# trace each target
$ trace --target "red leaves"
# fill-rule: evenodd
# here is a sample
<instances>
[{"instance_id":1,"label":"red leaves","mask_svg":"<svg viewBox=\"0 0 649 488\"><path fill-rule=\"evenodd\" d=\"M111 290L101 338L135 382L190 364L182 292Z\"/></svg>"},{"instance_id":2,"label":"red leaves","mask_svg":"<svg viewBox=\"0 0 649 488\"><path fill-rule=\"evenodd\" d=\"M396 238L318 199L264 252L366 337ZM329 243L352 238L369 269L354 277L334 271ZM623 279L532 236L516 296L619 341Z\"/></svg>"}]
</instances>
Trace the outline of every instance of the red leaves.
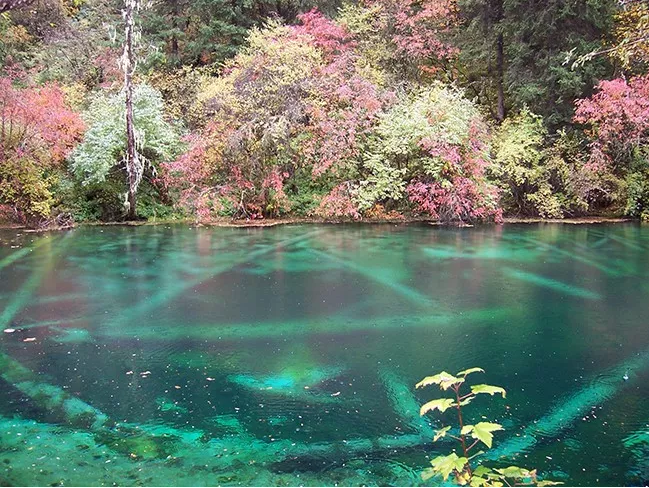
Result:
<instances>
[{"instance_id":1,"label":"red leaves","mask_svg":"<svg viewBox=\"0 0 649 488\"><path fill-rule=\"evenodd\" d=\"M299 15L300 25L293 26L293 31L297 35L310 37L311 43L324 52L325 56L329 59L342 54L353 48L355 44L352 40L350 35L346 29L338 24L327 18L315 8L308 12Z\"/></svg>"},{"instance_id":2,"label":"red leaves","mask_svg":"<svg viewBox=\"0 0 649 488\"><path fill-rule=\"evenodd\" d=\"M609 81L602 81L597 86L598 92L590 98L576 101L575 121L589 125L592 131L592 135L595 139L592 149L591 158L592 162L596 164L611 162L622 153L647 141L649 137L649 75L633 77L630 81L620 78Z\"/></svg>"},{"instance_id":3,"label":"red leaves","mask_svg":"<svg viewBox=\"0 0 649 488\"><path fill-rule=\"evenodd\" d=\"M495 190L484 182L461 176L455 176L448 180L426 182L420 179L412 181L406 188L410 201L414 203L419 211L429 214L433 218L448 222L468 222L488 220L502 221L502 210L494 204L496 195Z\"/></svg>"},{"instance_id":4,"label":"red leaves","mask_svg":"<svg viewBox=\"0 0 649 488\"><path fill-rule=\"evenodd\" d=\"M23 89L14 86L16 78L0 77L0 200L12 205L16 216L29 219L34 218L38 219L49 216L52 201L49 176L51 170L61 165L83 133L84 125L79 115L68 107L62 90L55 83L40 87L29 85Z\"/></svg>"},{"instance_id":5,"label":"red leaves","mask_svg":"<svg viewBox=\"0 0 649 488\"><path fill-rule=\"evenodd\" d=\"M348 182L344 182L335 187L328 195L323 198L316 212L319 216L327 218L350 218L354 220L359 220L361 216L355 204L352 200L351 193L351 184Z\"/></svg>"},{"instance_id":6,"label":"red leaves","mask_svg":"<svg viewBox=\"0 0 649 488\"><path fill-rule=\"evenodd\" d=\"M26 88L14 88L12 79L0 76L0 161L14 156L36 158L45 166L54 166L62 162L82 135L85 127L79 115L68 107L62 90L56 85L52 84L41 87L30 86Z\"/></svg>"}]
</instances>

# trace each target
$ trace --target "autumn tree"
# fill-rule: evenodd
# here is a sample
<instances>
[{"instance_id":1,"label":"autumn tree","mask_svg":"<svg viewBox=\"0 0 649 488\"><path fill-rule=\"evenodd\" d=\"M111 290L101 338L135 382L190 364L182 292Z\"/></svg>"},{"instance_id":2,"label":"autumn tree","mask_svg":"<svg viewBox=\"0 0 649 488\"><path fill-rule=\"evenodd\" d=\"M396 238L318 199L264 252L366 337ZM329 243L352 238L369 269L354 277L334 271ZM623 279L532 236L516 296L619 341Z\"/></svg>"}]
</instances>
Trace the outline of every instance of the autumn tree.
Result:
<instances>
[{"instance_id":1,"label":"autumn tree","mask_svg":"<svg viewBox=\"0 0 649 488\"><path fill-rule=\"evenodd\" d=\"M608 53L621 61L625 67L629 68L635 64L645 68L649 62L649 6L647 2L643 0L624 0L620 11L615 17L616 25L614 32L616 43Z\"/></svg>"},{"instance_id":2,"label":"autumn tree","mask_svg":"<svg viewBox=\"0 0 649 488\"><path fill-rule=\"evenodd\" d=\"M488 127L475 104L465 98L462 91L439 83L406 96L381 118L363 162L359 183L354 196L361 209L366 209L377 203L407 199L416 212L447 222L467 222L501 220L497 189L486 179L486 170L490 163Z\"/></svg>"},{"instance_id":3,"label":"autumn tree","mask_svg":"<svg viewBox=\"0 0 649 488\"><path fill-rule=\"evenodd\" d=\"M348 4L343 7L337 19L352 35L359 53L367 65L382 69L390 78L387 82L391 84L401 84L405 81L418 81L441 76L447 78L451 76L450 66L458 51L449 41L449 36L457 20L456 0L409 0L405 1L387 0L364 0L356 4Z\"/></svg>"},{"instance_id":4,"label":"autumn tree","mask_svg":"<svg viewBox=\"0 0 649 488\"><path fill-rule=\"evenodd\" d=\"M18 80L28 85L22 88L15 87L14 79L7 77L0 77L0 202L12 207L14 216L21 220L36 222L49 216L54 201L52 187L57 178L56 171L63 169L64 161L83 132L84 125L79 115L70 108L60 87L54 84L38 87L25 80Z\"/></svg>"},{"instance_id":5,"label":"autumn tree","mask_svg":"<svg viewBox=\"0 0 649 488\"><path fill-rule=\"evenodd\" d=\"M252 30L248 44L226 67L224 76L210 79L200 97L207 122L202 134L194 138L190 152L174 163L165 166L167 183L181 195L181 200L191 204L191 211L203 216L221 212L248 218L277 215L290 209L289 188L296 187L291 181L298 173L306 177L303 182L318 180L324 189L333 190L333 180L343 180L355 170L355 159L359 157L362 142L367 136L377 116L390 97L367 79L359 69L351 38L346 30L317 12L303 14L301 26L288 27L275 23L263 30Z\"/></svg>"},{"instance_id":6,"label":"autumn tree","mask_svg":"<svg viewBox=\"0 0 649 488\"><path fill-rule=\"evenodd\" d=\"M89 127L80 145L76 147L71 157L73 172L84 187L90 188L96 185L104 185L108 188L113 186L119 189L122 196L129 193L131 183L126 165L128 147L127 112L123 91L115 94L101 93L94 98L84 116ZM145 178L153 185L161 162L174 160L182 150L180 139L177 128L166 120L163 101L160 93L146 85L134 85L132 97L132 124L136 131L138 160L141 165L140 182Z\"/></svg>"},{"instance_id":7,"label":"autumn tree","mask_svg":"<svg viewBox=\"0 0 649 488\"><path fill-rule=\"evenodd\" d=\"M589 163L592 174L609 175L626 181L628 193L624 194L624 187L620 182L609 196L611 200L626 198L626 213L636 216L649 217L649 155L646 148L649 141L649 75L635 77L628 80L621 78L600 82L597 87L597 91L592 97L576 101L575 121L585 125L587 133L592 142Z\"/></svg>"}]
</instances>

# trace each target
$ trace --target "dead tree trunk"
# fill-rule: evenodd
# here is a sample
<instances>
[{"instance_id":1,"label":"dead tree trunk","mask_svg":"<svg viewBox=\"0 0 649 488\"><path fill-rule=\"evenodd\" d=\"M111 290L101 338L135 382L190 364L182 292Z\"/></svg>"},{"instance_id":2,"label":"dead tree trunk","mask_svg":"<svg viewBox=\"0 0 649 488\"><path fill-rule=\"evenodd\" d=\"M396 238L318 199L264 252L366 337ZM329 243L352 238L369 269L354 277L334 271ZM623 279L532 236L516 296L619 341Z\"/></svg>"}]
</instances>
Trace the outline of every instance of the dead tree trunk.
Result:
<instances>
[{"instance_id":1,"label":"dead tree trunk","mask_svg":"<svg viewBox=\"0 0 649 488\"><path fill-rule=\"evenodd\" d=\"M497 119L499 123L503 122L506 116L505 95L504 85L505 81L504 37L502 30L502 23L504 15L504 6L502 0L497 0L495 11L495 25L498 30L496 44L496 60L497 96Z\"/></svg>"},{"instance_id":2,"label":"dead tree trunk","mask_svg":"<svg viewBox=\"0 0 649 488\"><path fill-rule=\"evenodd\" d=\"M122 62L122 68L124 72L124 85L126 109L126 122L127 142L126 155L125 159L128 183L127 205L128 207L127 218L131 220L136 218L136 197L137 189L141 180L143 171L143 163L138 153L137 142L134 119L133 102L133 75L136 64L134 49L135 14L139 8L139 0L125 0L125 9L123 13L125 22L125 41Z\"/></svg>"}]
</instances>

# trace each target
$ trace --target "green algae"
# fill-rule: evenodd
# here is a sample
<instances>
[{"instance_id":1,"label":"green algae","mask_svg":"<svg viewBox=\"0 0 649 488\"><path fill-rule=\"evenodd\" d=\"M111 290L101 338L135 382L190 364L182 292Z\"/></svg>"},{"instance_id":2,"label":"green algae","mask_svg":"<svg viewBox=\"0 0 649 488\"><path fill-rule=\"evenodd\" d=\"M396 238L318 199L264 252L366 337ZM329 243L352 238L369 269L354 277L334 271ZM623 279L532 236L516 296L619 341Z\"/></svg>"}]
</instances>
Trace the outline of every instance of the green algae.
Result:
<instances>
[{"instance_id":1,"label":"green algae","mask_svg":"<svg viewBox=\"0 0 649 488\"><path fill-rule=\"evenodd\" d=\"M0 352L0 377L31 399L36 405L59 418L61 422L76 427L98 429L112 423L105 414L76 397L72 396L61 388L55 385L45 383L30 370L13 359L7 354Z\"/></svg>"},{"instance_id":2,"label":"green algae","mask_svg":"<svg viewBox=\"0 0 649 488\"><path fill-rule=\"evenodd\" d=\"M484 246L475 248L466 248L459 250L451 246L440 246L433 248L423 248L422 250L425 255L433 258L442 260L455 259L484 260L491 260L521 262L533 262L537 260L539 253L531 250L517 248L513 246L506 247L493 245L493 247L488 247Z\"/></svg>"},{"instance_id":3,"label":"green algae","mask_svg":"<svg viewBox=\"0 0 649 488\"><path fill-rule=\"evenodd\" d=\"M36 249L42 246L48 242L47 238L42 238L37 240L31 246L22 248L17 250L6 256L0 260L0 270L11 265L29 255Z\"/></svg>"},{"instance_id":4,"label":"green algae","mask_svg":"<svg viewBox=\"0 0 649 488\"><path fill-rule=\"evenodd\" d=\"M316 390L321 383L337 378L343 372L342 368L330 367L321 367L304 370L298 372L287 370L274 375L258 377L248 374L236 374L228 376L228 381L240 387L254 391L260 391L266 394L286 396L298 401L316 401L320 403L337 403L341 400L328 393Z\"/></svg>"},{"instance_id":5,"label":"green algae","mask_svg":"<svg viewBox=\"0 0 649 488\"><path fill-rule=\"evenodd\" d=\"M303 241L310 239L319 233L319 231L313 231L300 234L298 236L242 253L229 256L227 262L210 268L206 272L204 269L198 277L188 280L176 280L175 285L167 287L163 290L130 308L122 312L111 320L112 326L119 326L125 323L132 323L139 317L146 313L154 310L169 302L188 290L197 286L231 269L240 264L253 260L278 249L296 244Z\"/></svg>"},{"instance_id":6,"label":"green algae","mask_svg":"<svg viewBox=\"0 0 649 488\"><path fill-rule=\"evenodd\" d=\"M315 255L334 262L344 269L349 269L369 279L389 288L396 293L412 302L414 305L422 307L431 307L436 304L430 297L394 279L392 272L388 269L380 267L376 268L367 268L353 261L339 257L333 254L314 249L310 251Z\"/></svg>"},{"instance_id":7,"label":"green algae","mask_svg":"<svg viewBox=\"0 0 649 488\"><path fill-rule=\"evenodd\" d=\"M89 331L85 329L81 329L57 327L49 327L55 334L49 337L54 341L61 344L86 343L90 343L95 342Z\"/></svg>"},{"instance_id":8,"label":"green algae","mask_svg":"<svg viewBox=\"0 0 649 488\"><path fill-rule=\"evenodd\" d=\"M182 406L170 399L165 397L158 397L155 401L157 408L162 412L168 412L179 413L184 414L188 412L187 408Z\"/></svg>"},{"instance_id":9,"label":"green algae","mask_svg":"<svg viewBox=\"0 0 649 488\"><path fill-rule=\"evenodd\" d=\"M550 252L556 255L580 262L589 266L597 269L611 276L621 276L621 270L607 266L595 260L577 253L566 250L529 237L521 237L521 239L540 248Z\"/></svg>"}]
</instances>

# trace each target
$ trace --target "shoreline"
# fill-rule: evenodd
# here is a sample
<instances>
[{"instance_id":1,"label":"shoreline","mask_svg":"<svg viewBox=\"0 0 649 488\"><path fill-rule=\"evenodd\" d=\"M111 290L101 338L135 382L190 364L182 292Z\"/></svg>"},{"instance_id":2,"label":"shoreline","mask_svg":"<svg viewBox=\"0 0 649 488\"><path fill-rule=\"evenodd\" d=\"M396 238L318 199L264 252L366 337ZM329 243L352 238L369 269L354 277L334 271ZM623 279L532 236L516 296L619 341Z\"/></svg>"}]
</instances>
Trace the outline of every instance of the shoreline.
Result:
<instances>
[{"instance_id":1,"label":"shoreline","mask_svg":"<svg viewBox=\"0 0 649 488\"><path fill-rule=\"evenodd\" d=\"M590 216L592 217L584 217L560 219L547 219L536 217L506 217L501 224L468 224L454 223L448 224L425 218L369 219L356 221L350 220L333 220L306 218L269 219L251 220L238 220L226 219L209 222L197 222L191 219L181 219L150 221L82 222L68 226L56 226L40 228L32 228L18 224L0 223L0 230L19 230L31 233L36 233L65 230L84 227L99 227L122 226L136 227L143 226L174 225L186 225L196 227L256 228L272 227L284 225L309 224L316 225L344 225L348 224L365 225L379 225L392 224L396 225L419 224L427 224L431 226L469 228L478 226L524 224L549 224L582 225L611 224L635 222L641 222L637 219L631 218Z\"/></svg>"}]
</instances>

